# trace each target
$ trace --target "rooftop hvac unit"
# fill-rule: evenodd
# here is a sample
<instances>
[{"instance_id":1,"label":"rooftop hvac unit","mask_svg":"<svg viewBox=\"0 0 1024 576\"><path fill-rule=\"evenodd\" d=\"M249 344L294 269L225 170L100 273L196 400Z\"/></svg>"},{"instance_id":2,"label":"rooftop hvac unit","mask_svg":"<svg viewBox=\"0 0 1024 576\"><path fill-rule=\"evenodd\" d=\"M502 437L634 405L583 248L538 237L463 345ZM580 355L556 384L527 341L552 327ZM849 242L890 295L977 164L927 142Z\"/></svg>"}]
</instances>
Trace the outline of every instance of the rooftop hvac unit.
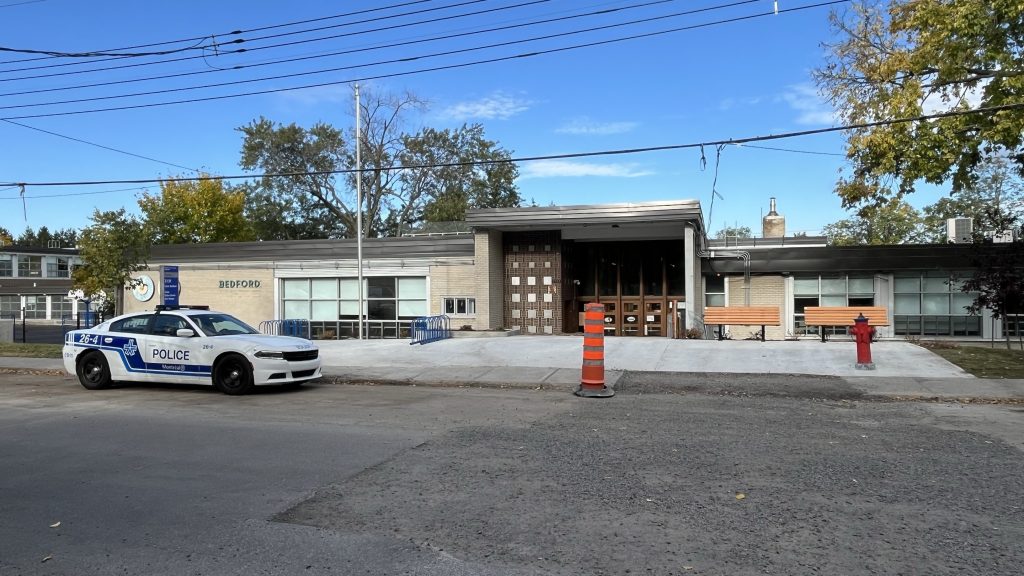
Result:
<instances>
[{"instance_id":1,"label":"rooftop hvac unit","mask_svg":"<svg viewBox=\"0 0 1024 576\"><path fill-rule=\"evenodd\" d=\"M973 227L971 218L951 218L946 220L947 234L947 240L951 243L971 243L973 239L972 237Z\"/></svg>"},{"instance_id":2,"label":"rooftop hvac unit","mask_svg":"<svg viewBox=\"0 0 1024 576\"><path fill-rule=\"evenodd\" d=\"M991 239L993 243L1011 243L1015 241L1015 230L1004 230L997 232L993 232L988 235Z\"/></svg>"}]
</instances>

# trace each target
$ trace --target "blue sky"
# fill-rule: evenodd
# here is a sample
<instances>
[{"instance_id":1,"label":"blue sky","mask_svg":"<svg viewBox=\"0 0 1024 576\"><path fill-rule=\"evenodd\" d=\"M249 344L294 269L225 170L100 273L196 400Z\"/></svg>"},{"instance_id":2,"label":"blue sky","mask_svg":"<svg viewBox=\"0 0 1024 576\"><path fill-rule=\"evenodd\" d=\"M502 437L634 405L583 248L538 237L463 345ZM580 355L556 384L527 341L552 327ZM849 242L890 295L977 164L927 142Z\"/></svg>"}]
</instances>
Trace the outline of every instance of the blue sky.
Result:
<instances>
[{"instance_id":1,"label":"blue sky","mask_svg":"<svg viewBox=\"0 0 1024 576\"><path fill-rule=\"evenodd\" d=\"M68 62L67 58L13 62L38 56L0 52L0 118L181 166L222 174L239 174L240 135L235 129L262 115L277 122L308 126L320 120L348 128L353 124L351 87L344 81L624 37L773 11L773 1L766 0L595 32L435 58L217 88L66 104L44 104L52 101L104 97L356 65L577 30L733 3L726 0L679 0L497 32L378 50L382 45L640 5L646 0L553 0L512 8L530 0L485 0L400 18L397 14L458 4L461 0L431 0L389 10L242 35L248 37L347 23L359 18L388 17L377 22L251 42L248 48L405 23L401 28L239 54L222 54L173 63L150 63L200 52L27 70L15 70ZM832 112L817 94L809 73L825 59L821 42L829 40L828 6L716 25L605 45L467 67L360 82L376 91L411 91L431 103L429 109L410 120L410 128L482 123L488 136L521 157L680 144L827 127L834 123ZM224 33L404 3L410 0L268 1L0 0L0 18L5 24L0 47L86 52L210 35L223 44ZM816 231L846 215L832 189L844 162L840 133L760 143L764 146L818 152L810 154L732 146L722 150L710 231L736 224L760 231L760 218L774 195L790 231ZM708 220L716 151L707 147L703 167L699 149L520 164L520 195L539 204L570 204L686 199L700 199ZM192 173L182 168L145 160L0 121L0 182L30 182L147 179ZM137 208L137 191L124 184L54 188L28 187L24 207L16 189L0 190L1 225L17 234L28 226L83 227L94 209ZM292 87L329 82L337 85L227 99L138 109L28 118L23 117ZM218 68L363 48L359 53L236 70ZM191 76L73 89L68 87L191 72ZM937 192L917 193L911 200L919 206L935 201ZM814 1L778 0L780 11L810 4ZM122 69L82 73L95 67L146 63ZM446 16L448 21L420 24L414 22ZM60 72L77 72L48 78L24 78ZM12 92L60 89L16 96ZM186 47L180 43L146 50ZM489 14L459 16L493 8Z\"/></svg>"}]
</instances>

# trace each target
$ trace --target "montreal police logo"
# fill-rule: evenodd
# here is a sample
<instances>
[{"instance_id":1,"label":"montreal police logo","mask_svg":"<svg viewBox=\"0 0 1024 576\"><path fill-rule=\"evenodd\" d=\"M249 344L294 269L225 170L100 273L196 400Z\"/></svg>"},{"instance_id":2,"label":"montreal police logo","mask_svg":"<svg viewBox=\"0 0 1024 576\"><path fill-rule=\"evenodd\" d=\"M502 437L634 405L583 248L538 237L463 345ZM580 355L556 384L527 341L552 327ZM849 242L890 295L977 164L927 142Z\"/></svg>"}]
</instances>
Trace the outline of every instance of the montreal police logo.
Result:
<instances>
[{"instance_id":1,"label":"montreal police logo","mask_svg":"<svg viewBox=\"0 0 1024 576\"><path fill-rule=\"evenodd\" d=\"M126 355L130 357L135 355L138 349L137 343L133 340L130 340L123 346L123 350Z\"/></svg>"}]
</instances>

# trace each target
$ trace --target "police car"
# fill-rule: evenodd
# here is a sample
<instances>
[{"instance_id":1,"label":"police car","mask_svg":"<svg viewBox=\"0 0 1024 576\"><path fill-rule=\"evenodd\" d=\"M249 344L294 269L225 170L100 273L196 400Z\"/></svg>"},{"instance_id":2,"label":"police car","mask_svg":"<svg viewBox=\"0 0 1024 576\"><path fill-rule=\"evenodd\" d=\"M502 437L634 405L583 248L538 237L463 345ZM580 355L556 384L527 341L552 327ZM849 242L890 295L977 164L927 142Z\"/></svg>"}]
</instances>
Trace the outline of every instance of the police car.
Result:
<instances>
[{"instance_id":1,"label":"police car","mask_svg":"<svg viewBox=\"0 0 1024 576\"><path fill-rule=\"evenodd\" d=\"M82 385L91 390L107 388L115 381L130 381L209 384L227 394L238 395L250 392L257 385L273 384L294 387L321 376L319 350L308 340L292 337L265 335L227 314L211 311L205 306L157 306L156 310L119 316L90 329L69 331L64 338L63 358L66 371L77 375Z\"/></svg>"}]
</instances>

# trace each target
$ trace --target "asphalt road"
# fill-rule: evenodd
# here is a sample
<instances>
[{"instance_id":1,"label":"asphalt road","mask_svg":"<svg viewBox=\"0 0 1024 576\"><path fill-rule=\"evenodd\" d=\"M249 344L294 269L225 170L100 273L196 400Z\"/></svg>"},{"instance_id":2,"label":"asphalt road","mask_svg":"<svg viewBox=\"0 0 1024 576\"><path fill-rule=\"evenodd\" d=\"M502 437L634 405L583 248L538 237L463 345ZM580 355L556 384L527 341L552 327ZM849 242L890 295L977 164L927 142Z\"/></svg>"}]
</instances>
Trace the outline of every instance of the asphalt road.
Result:
<instances>
[{"instance_id":1,"label":"asphalt road","mask_svg":"<svg viewBox=\"0 0 1024 576\"><path fill-rule=\"evenodd\" d=\"M0 574L414 574L418 575L635 574L1024 574L1024 414L1020 406L866 402L834 391L830 383L794 382L783 396L736 396L726 387L706 387L715 394L693 393L661 383L624 381L614 399L580 399L557 391L323 385L292 392L272 390L236 399L205 389L137 386L89 393L67 378L0 374Z\"/></svg>"}]
</instances>

